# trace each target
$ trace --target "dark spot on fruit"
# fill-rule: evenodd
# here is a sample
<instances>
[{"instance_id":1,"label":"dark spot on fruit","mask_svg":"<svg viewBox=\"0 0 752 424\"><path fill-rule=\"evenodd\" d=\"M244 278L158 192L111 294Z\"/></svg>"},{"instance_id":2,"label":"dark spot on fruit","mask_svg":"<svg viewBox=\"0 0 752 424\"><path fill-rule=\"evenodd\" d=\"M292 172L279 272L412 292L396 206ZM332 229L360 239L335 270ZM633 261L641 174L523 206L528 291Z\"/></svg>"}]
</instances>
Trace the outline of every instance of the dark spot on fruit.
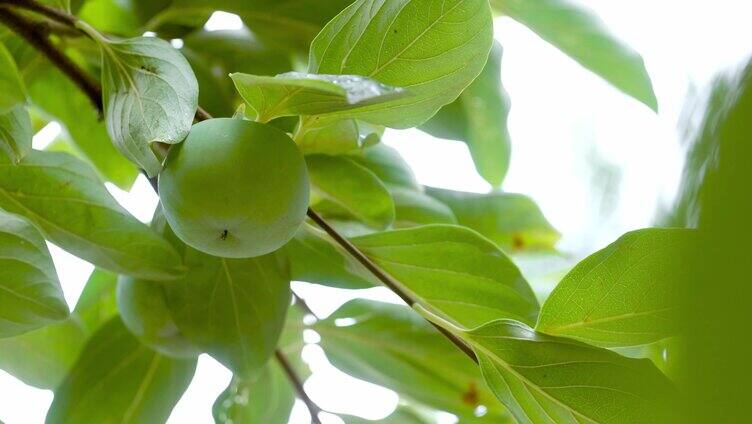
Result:
<instances>
[{"instance_id":1,"label":"dark spot on fruit","mask_svg":"<svg viewBox=\"0 0 752 424\"><path fill-rule=\"evenodd\" d=\"M224 241L225 240L227 239L228 234L228 230L224 229L226 230L223 230L220 236L220 239Z\"/></svg>"},{"instance_id":2,"label":"dark spot on fruit","mask_svg":"<svg viewBox=\"0 0 752 424\"><path fill-rule=\"evenodd\" d=\"M474 407L478 405L479 401L479 395L478 391L477 386L474 382L470 382L467 390L462 393L462 402L470 406Z\"/></svg>"}]
</instances>

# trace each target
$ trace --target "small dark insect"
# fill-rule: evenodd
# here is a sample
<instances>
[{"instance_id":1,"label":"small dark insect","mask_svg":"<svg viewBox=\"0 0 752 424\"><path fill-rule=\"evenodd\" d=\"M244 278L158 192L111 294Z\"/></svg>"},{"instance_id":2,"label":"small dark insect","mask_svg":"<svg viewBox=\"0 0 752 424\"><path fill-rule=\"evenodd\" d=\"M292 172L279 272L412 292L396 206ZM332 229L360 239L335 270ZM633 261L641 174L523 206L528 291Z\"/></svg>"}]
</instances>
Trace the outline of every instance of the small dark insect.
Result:
<instances>
[{"instance_id":1,"label":"small dark insect","mask_svg":"<svg viewBox=\"0 0 752 424\"><path fill-rule=\"evenodd\" d=\"M224 229L226 230L223 230L220 236L220 239L224 241L225 240L227 239L228 234L228 230Z\"/></svg>"},{"instance_id":2,"label":"small dark insect","mask_svg":"<svg viewBox=\"0 0 752 424\"><path fill-rule=\"evenodd\" d=\"M156 68L152 66L148 65L142 65L141 64L140 69L150 73L156 74L157 72Z\"/></svg>"}]
</instances>

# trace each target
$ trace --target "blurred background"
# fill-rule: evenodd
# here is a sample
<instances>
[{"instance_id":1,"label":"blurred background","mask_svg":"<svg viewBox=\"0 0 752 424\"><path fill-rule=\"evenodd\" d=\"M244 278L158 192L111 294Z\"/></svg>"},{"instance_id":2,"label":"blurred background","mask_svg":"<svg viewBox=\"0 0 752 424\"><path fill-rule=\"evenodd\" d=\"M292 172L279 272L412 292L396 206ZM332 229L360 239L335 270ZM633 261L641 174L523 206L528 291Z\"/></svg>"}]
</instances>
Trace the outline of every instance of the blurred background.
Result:
<instances>
[{"instance_id":1,"label":"blurred background","mask_svg":"<svg viewBox=\"0 0 752 424\"><path fill-rule=\"evenodd\" d=\"M731 0L666 0L660 1L634 0L626 1L580 1L602 19L606 28L643 56L658 99L658 113L624 94L584 68L520 24L504 17L495 19L495 37L504 44L501 79L512 101L509 123L512 145L511 165L502 190L532 196L550 222L562 234L557 253L515 258L539 294L543 297L576 261L613 241L624 232L664 221L679 191L686 151L686 136L714 78L719 72L739 66L752 52L752 34L746 2ZM486 193L491 187L476 172L465 143L438 139L418 130L387 130L383 142L397 149L404 156L423 185ZM356 415L376 421L390 414L397 406L398 396L389 390L347 376L331 366L317 344L318 334L306 329L304 359L314 372L304 385L311 397L325 410ZM231 373L209 357L202 354L194 380L170 418L171 423L211 423L211 405L231 379ZM52 399L52 392L27 386L0 370L0 420L8 424L42 423ZM358 293L294 282L294 290L302 296L320 319L354 296L397 302L387 291L376 287ZM74 306L94 266L50 246L68 303ZM114 196L139 219L148 223L158 200L142 176L129 193L107 184ZM217 11L205 25L205 30L236 29L243 26L238 16ZM33 147L41 149L54 140L62 129L52 122L36 134ZM308 410L298 401L289 422L309 423ZM338 423L336 416L321 416L323 422ZM454 417L446 413L441 422L454 423Z\"/></svg>"}]
</instances>

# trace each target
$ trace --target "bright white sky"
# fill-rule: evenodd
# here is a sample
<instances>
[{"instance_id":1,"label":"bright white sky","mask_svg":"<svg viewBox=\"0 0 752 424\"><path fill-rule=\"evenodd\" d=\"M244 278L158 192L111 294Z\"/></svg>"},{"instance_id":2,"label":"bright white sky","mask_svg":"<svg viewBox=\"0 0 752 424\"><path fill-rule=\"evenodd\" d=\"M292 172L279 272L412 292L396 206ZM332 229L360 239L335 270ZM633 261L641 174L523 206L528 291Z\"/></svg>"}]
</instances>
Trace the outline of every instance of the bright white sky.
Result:
<instances>
[{"instance_id":1,"label":"bright white sky","mask_svg":"<svg viewBox=\"0 0 752 424\"><path fill-rule=\"evenodd\" d=\"M573 258L582 257L615 239L625 231L650 225L660 206L670 204L680 178L684 150L678 140L677 125L688 91L702 89L717 71L740 62L751 53L752 26L748 25L750 7L742 0L671 0L593 1L585 2L605 20L606 26L643 55L656 90L660 111L659 115L617 91L512 20L498 19L495 23L495 36L505 47L502 79L513 101L509 125L513 141L512 165L503 189L532 196L563 237L559 247ZM416 130L387 131L384 142L401 150L423 184L470 191L486 192L490 187L476 175L469 155L463 143L434 139ZM318 336L309 330L304 355L314 372L305 385L312 398L326 410L360 415L375 420L385 417L397 406L396 393L349 377L333 369L316 343ZM211 405L230 380L230 372L204 354L190 387L173 412L169 423L211 423ZM0 370L0 419L7 424L42 424L53 393L27 386ZM93 266L50 245L67 301L73 307ZM293 285L320 316L326 316L352 296L344 291L297 283ZM140 220L149 221L157 200L146 182L141 178L129 194L109 187L118 200ZM236 16L218 12L207 24L207 30L231 28L240 24ZM60 131L52 124L35 137L34 148L42 148ZM290 423L309 423L309 416L303 404L296 403ZM395 299L378 288L361 293L377 299ZM326 414L320 418L326 423L340 423L339 419ZM454 422L448 415L441 422Z\"/></svg>"}]
</instances>

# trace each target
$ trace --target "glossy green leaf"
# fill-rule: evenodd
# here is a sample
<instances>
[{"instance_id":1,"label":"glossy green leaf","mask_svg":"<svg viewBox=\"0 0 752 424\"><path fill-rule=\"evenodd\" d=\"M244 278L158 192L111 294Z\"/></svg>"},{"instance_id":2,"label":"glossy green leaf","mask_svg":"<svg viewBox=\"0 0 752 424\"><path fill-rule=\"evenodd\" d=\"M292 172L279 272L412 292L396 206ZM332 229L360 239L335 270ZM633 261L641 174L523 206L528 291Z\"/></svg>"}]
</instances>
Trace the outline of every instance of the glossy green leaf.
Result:
<instances>
[{"instance_id":1,"label":"glossy green leaf","mask_svg":"<svg viewBox=\"0 0 752 424\"><path fill-rule=\"evenodd\" d=\"M605 347L630 346L645 344L676 335L678 327L675 295L691 277L691 269L686 262L687 254L695 241L695 234L692 230L650 228L627 233L613 243L583 260L561 281L548 298L541 312L536 330L548 334L569 337Z\"/></svg>"},{"instance_id":2,"label":"glossy green leaf","mask_svg":"<svg viewBox=\"0 0 752 424\"><path fill-rule=\"evenodd\" d=\"M207 255L187 247L184 260L189 271L184 280L164 286L168 304L178 328L186 337L233 371L237 375L250 377L261 369L272 354L280 336L291 297L288 270L276 254L244 259L226 259Z\"/></svg>"},{"instance_id":3,"label":"glossy green leaf","mask_svg":"<svg viewBox=\"0 0 752 424\"><path fill-rule=\"evenodd\" d=\"M20 161L32 148L32 131L30 118L26 107L19 104L5 113L0 113L0 151L6 155L14 162Z\"/></svg>"},{"instance_id":4,"label":"glossy green leaf","mask_svg":"<svg viewBox=\"0 0 752 424\"><path fill-rule=\"evenodd\" d=\"M55 268L43 237L33 225L23 217L5 212L0 209L0 294L0 338L19 335L67 318L69 311L62 292Z\"/></svg>"},{"instance_id":5,"label":"glossy green leaf","mask_svg":"<svg viewBox=\"0 0 752 424\"><path fill-rule=\"evenodd\" d=\"M511 152L510 136L507 127L507 121L510 108L510 100L500 80L502 52L502 47L498 42L494 42L488 61L479 76L465 89L457 100L441 109L438 113L420 128L435 136L439 137L464 141L468 146L478 173L494 187L500 186L508 170Z\"/></svg>"},{"instance_id":6,"label":"glossy green leaf","mask_svg":"<svg viewBox=\"0 0 752 424\"><path fill-rule=\"evenodd\" d=\"M82 93L67 77L49 65L35 78L28 85L29 94L34 105L43 112L44 116L61 124L78 154L90 162L98 173L104 179L112 182L124 190L129 190L138 175L138 170L131 162L118 152L110 140L107 130L98 113L87 96ZM65 96L54 96L49 93L65 93Z\"/></svg>"},{"instance_id":7,"label":"glossy green leaf","mask_svg":"<svg viewBox=\"0 0 752 424\"><path fill-rule=\"evenodd\" d=\"M650 78L646 70L642 57L630 47L619 40L605 28L600 18L570 0L491 0L491 4L495 12L506 15L520 22L535 32L542 38L564 52L586 68L599 75L615 87L656 111L658 107Z\"/></svg>"},{"instance_id":8,"label":"glossy green leaf","mask_svg":"<svg viewBox=\"0 0 752 424\"><path fill-rule=\"evenodd\" d=\"M441 107L453 101L477 76L485 64L492 41L491 13L487 0L452 0L438 3L433 0L358 0L329 22L311 44L308 73L361 75L389 85L409 90L410 96L400 100L358 108L357 119L396 128L406 128L422 124Z\"/></svg>"},{"instance_id":9,"label":"glossy green leaf","mask_svg":"<svg viewBox=\"0 0 752 424\"><path fill-rule=\"evenodd\" d=\"M161 160L152 149L154 142L173 144L181 142L188 134L197 108L198 96L198 83L187 60L166 41L152 37L140 37L117 41L108 40L99 35L92 35L97 39L102 50L102 85L105 120L110 137L120 152L147 172L149 176L155 176L161 168Z\"/></svg>"},{"instance_id":10,"label":"glossy green leaf","mask_svg":"<svg viewBox=\"0 0 752 424\"><path fill-rule=\"evenodd\" d=\"M46 389L55 389L64 378L76 360L87 339L104 323L117 314L117 308L115 302L115 288L117 276L108 272L96 269L88 280L72 314L66 320L15 337L0 339L0 368L29 385Z\"/></svg>"},{"instance_id":11,"label":"glossy green leaf","mask_svg":"<svg viewBox=\"0 0 752 424\"><path fill-rule=\"evenodd\" d=\"M289 419L296 397L296 393L287 375L276 359L272 359L266 365L259 375L254 379L245 379L234 377L227 389L218 397L213 406L213 415L216 423L287 423ZM300 357L303 346L302 330L303 326L303 313L297 308L293 307L288 315L278 348L295 370L298 378L305 379L310 373Z\"/></svg>"},{"instance_id":12,"label":"glossy green leaf","mask_svg":"<svg viewBox=\"0 0 752 424\"><path fill-rule=\"evenodd\" d=\"M675 391L668 379L648 360L626 358L608 350L591 346L569 339L548 336L537 333L525 325L511 320L498 320L461 334L475 350L484 378L489 386L520 423L670 423L674 409Z\"/></svg>"},{"instance_id":13,"label":"glossy green leaf","mask_svg":"<svg viewBox=\"0 0 752 424\"><path fill-rule=\"evenodd\" d=\"M142 344L129 333L118 317L113 319L106 324L89 340L73 368L61 385L55 391L55 396L47 416L46 423L100 423L111 422L128 423L165 422L191 380L195 371L196 359L175 359L163 356Z\"/></svg>"},{"instance_id":14,"label":"glossy green leaf","mask_svg":"<svg viewBox=\"0 0 752 424\"><path fill-rule=\"evenodd\" d=\"M538 303L530 287L511 260L490 241L473 231L463 227L448 225L429 225L420 227L371 234L355 238L351 241L417 299L419 303L446 318L466 327L474 327L498 318L513 318L530 323L534 323L538 313Z\"/></svg>"},{"instance_id":15,"label":"glossy green leaf","mask_svg":"<svg viewBox=\"0 0 752 424\"><path fill-rule=\"evenodd\" d=\"M321 336L321 346L325 351L329 360L338 368L353 376L397 391L404 398L461 416L460 422L474 417L474 410L481 405L488 408L485 423L509 423L507 413L496 400L492 392L487 389L475 364L417 314L404 306L358 299L348 302L326 319L316 323L313 327Z\"/></svg>"},{"instance_id":16,"label":"glossy green leaf","mask_svg":"<svg viewBox=\"0 0 752 424\"><path fill-rule=\"evenodd\" d=\"M394 202L387 188L372 171L344 156L308 155L306 159L311 186L312 204L319 211L329 216L352 217L375 228L385 228L391 224L394 219Z\"/></svg>"},{"instance_id":17,"label":"glossy green leaf","mask_svg":"<svg viewBox=\"0 0 752 424\"><path fill-rule=\"evenodd\" d=\"M284 248L290 262L291 279L297 281L301 281L348 289L355 289L368 288L379 284L372 275L340 246L332 241L330 237L320 229L304 223L295 236Z\"/></svg>"},{"instance_id":18,"label":"glossy green leaf","mask_svg":"<svg viewBox=\"0 0 752 424\"><path fill-rule=\"evenodd\" d=\"M24 216L40 228L47 239L68 251L94 264L116 272L153 280L178 279L184 271L179 256L169 244L132 216L115 201L90 167L79 159L64 153L33 151L17 165L0 160L0 207Z\"/></svg>"},{"instance_id":19,"label":"glossy green leaf","mask_svg":"<svg viewBox=\"0 0 752 424\"><path fill-rule=\"evenodd\" d=\"M24 86L15 61L13 57L4 44L0 43L0 93L3 93L0 97L0 114L4 114L8 112L20 103L26 102L26 96Z\"/></svg>"},{"instance_id":20,"label":"glossy green leaf","mask_svg":"<svg viewBox=\"0 0 752 424\"><path fill-rule=\"evenodd\" d=\"M394 228L410 227L418 225L435 224L457 224L457 221L451 209L446 205L421 191L412 190L401 188L394 188L390 190L395 203L395 219Z\"/></svg>"},{"instance_id":21,"label":"glossy green leaf","mask_svg":"<svg viewBox=\"0 0 752 424\"><path fill-rule=\"evenodd\" d=\"M390 187L399 187L417 190L422 190L412 170L396 149L380 143L362 150L362 153L351 155L351 158L369 169L378 176L383 183Z\"/></svg>"},{"instance_id":22,"label":"glossy green leaf","mask_svg":"<svg viewBox=\"0 0 752 424\"><path fill-rule=\"evenodd\" d=\"M385 103L408 96L408 92L398 87L387 86L371 79L355 75L341 75L309 74L297 72L289 72L271 77L237 73L230 74L240 95L255 112L256 121L265 122L278 117L301 115L320 115L339 112L338 117L346 117L369 105Z\"/></svg>"},{"instance_id":23,"label":"glossy green leaf","mask_svg":"<svg viewBox=\"0 0 752 424\"><path fill-rule=\"evenodd\" d=\"M493 241L500 247L506 250L551 250L559 239L560 235L547 220L538 206L532 199L524 195L512 193L497 193L481 194L455 191L426 187L427 193L441 201L452 209L460 225L472 228Z\"/></svg>"}]
</instances>

